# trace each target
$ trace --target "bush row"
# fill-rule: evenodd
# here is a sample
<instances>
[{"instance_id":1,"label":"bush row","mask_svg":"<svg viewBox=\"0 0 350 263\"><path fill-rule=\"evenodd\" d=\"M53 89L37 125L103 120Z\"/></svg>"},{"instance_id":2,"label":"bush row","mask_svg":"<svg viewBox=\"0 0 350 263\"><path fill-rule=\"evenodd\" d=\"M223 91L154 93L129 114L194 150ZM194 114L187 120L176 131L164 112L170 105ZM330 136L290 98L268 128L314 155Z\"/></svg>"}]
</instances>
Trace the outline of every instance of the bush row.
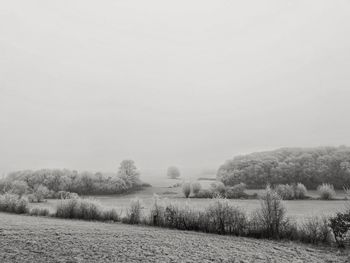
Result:
<instances>
[{"instance_id":1,"label":"bush row","mask_svg":"<svg viewBox=\"0 0 350 263\"><path fill-rule=\"evenodd\" d=\"M106 210L105 211L97 200L89 199L74 198L72 199L61 200L57 207L56 211L55 216L61 218L80 219L87 220L110 221L119 221L120 219L119 215L115 209Z\"/></svg>"},{"instance_id":2,"label":"bush row","mask_svg":"<svg viewBox=\"0 0 350 263\"><path fill-rule=\"evenodd\" d=\"M170 203L155 197L152 207L148 213L143 214L142 210L142 206L139 200L132 200L130 211L123 219L124 223L141 224L184 230L190 230L211 233L232 235L259 238L264 238L294 240L306 243L319 244L333 244L335 241L339 247L344 247L345 242L350 242L350 209L346 212L337 214L331 217L313 217L306 219L298 224L286 216L286 210L279 194L274 190L268 187L260 199L261 205L259 209L248 215L241 209L232 205L227 199L214 199L206 209L197 209L187 204Z\"/></svg>"},{"instance_id":3,"label":"bush row","mask_svg":"<svg viewBox=\"0 0 350 263\"><path fill-rule=\"evenodd\" d=\"M280 197L277 192L269 188L261 198L261 208L248 215L240 208L234 206L226 199L214 199L206 209L197 209L187 204L180 204L163 201L156 197L149 212L144 214L139 199L132 202L132 213L128 213L122 221L126 223L140 224L184 230L198 231L208 233L214 233L224 235L232 235L259 238L264 238L294 240L306 243L319 244L330 244L336 241L340 247L348 239L344 232L348 234L349 226L346 231L344 225L342 229L340 226L344 221L334 219L336 216L332 218L320 217L311 217L298 224L286 216L286 210ZM349 213L348 224L350 224L350 212L346 212Z\"/></svg>"},{"instance_id":4,"label":"bush row","mask_svg":"<svg viewBox=\"0 0 350 263\"><path fill-rule=\"evenodd\" d=\"M283 200L305 199L307 198L307 190L305 186L303 184L299 183L297 184L291 184L293 185L285 184L280 184L275 187L276 192L278 193Z\"/></svg>"},{"instance_id":5,"label":"bush row","mask_svg":"<svg viewBox=\"0 0 350 263\"><path fill-rule=\"evenodd\" d=\"M99 172L95 173L89 172L79 172L74 170L62 169L44 169L33 171L31 170L17 171L9 173L4 179L0 180L0 193L11 192L18 195L29 194L33 194L33 199L41 200L41 195L35 196L38 191L45 192L46 195L53 196L61 191L72 192L82 195L111 194L118 194L147 186L141 182L136 166L132 160L124 160L121 163L117 174L103 174Z\"/></svg>"},{"instance_id":6,"label":"bush row","mask_svg":"<svg viewBox=\"0 0 350 263\"><path fill-rule=\"evenodd\" d=\"M249 237L294 240L316 244L322 243L327 244L336 242L339 247L344 247L346 242L350 241L350 208L345 212L337 214L329 218L312 217L298 224L286 216L286 210L279 194L274 190L268 187L260 200L260 208L249 215L243 210L234 206L226 199L214 198L206 209L197 209L187 204L181 204L162 201L156 196L148 213L144 213L142 204L139 199L132 200L123 218L114 209L106 210L95 200L77 198L62 200L58 205L56 213L50 216L75 219L121 222L131 224L141 224L175 229L196 231L226 235L232 235ZM29 211L27 200L16 195L10 194L0 195L0 211L16 213L28 213L32 215L46 216L50 214L46 208L34 208Z\"/></svg>"},{"instance_id":7,"label":"bush row","mask_svg":"<svg viewBox=\"0 0 350 263\"><path fill-rule=\"evenodd\" d=\"M199 182L195 182L191 184L189 183L184 183L182 187L183 192L185 197L187 198L191 196L197 198L212 198L221 197L229 199L240 199L244 198L244 199L257 197L257 195L249 195L245 192L246 188L246 185L242 183L232 186L225 186L222 182L218 182L212 183L209 189L202 189L202 188Z\"/></svg>"},{"instance_id":8,"label":"bush row","mask_svg":"<svg viewBox=\"0 0 350 263\"><path fill-rule=\"evenodd\" d=\"M250 195L246 193L246 185L242 183L232 186L225 186L222 182L218 182L212 183L210 189L202 189L199 182L191 183L184 183L182 188L184 196L187 198L191 196L197 198L210 198L221 197L229 199L239 199L258 198L257 194ZM274 189L283 200L293 200L298 199L300 200L309 198L307 188L301 182L296 184L280 184L275 186ZM323 184L318 186L317 190L319 195L319 198L323 200L331 200L335 198L336 194L333 185L327 184ZM344 187L345 196L350 196L350 191L348 188Z\"/></svg>"}]
</instances>

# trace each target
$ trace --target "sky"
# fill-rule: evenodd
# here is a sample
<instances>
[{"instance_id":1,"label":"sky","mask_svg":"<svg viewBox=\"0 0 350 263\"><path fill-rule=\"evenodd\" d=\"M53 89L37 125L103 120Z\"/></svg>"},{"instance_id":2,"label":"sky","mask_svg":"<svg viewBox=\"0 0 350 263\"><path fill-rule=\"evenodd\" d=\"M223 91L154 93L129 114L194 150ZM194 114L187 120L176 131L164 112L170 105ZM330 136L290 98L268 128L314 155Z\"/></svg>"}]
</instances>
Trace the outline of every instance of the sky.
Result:
<instances>
[{"instance_id":1,"label":"sky","mask_svg":"<svg viewBox=\"0 0 350 263\"><path fill-rule=\"evenodd\" d=\"M350 145L350 2L346 0L266 0L231 1L227 0L110 0L10 1L0 0L0 173L23 169L54 168L100 171L116 171L122 159L133 159L141 171L164 172L169 165L174 165L185 171L215 169L226 160L240 154L283 147L301 147Z\"/></svg>"}]
</instances>

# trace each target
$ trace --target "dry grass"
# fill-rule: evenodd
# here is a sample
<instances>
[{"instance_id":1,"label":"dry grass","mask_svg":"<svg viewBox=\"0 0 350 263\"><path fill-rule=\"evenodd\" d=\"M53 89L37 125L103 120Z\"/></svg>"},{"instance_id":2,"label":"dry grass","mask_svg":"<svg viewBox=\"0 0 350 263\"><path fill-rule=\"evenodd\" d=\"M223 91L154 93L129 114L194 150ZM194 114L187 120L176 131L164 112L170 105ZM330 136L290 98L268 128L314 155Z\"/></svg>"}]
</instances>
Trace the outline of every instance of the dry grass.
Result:
<instances>
[{"instance_id":1,"label":"dry grass","mask_svg":"<svg viewBox=\"0 0 350 263\"><path fill-rule=\"evenodd\" d=\"M316 263L329 262L340 263L349 262L349 257L341 254L329 248L309 246L288 242L280 242L214 235L156 228L94 222L38 217L23 216L0 213L0 262L4 263L29 262L45 263L58 262L172 262L242 262L250 263L275 262L283 263L290 262L303 262Z\"/></svg>"}]
</instances>

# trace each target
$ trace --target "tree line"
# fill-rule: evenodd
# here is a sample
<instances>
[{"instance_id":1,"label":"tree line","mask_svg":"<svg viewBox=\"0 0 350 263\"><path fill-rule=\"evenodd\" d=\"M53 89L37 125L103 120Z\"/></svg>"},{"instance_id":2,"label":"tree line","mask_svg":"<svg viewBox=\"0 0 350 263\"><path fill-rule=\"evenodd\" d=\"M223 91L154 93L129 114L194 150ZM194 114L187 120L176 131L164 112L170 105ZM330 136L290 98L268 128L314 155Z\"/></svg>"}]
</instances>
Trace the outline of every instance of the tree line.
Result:
<instances>
[{"instance_id":1,"label":"tree line","mask_svg":"<svg viewBox=\"0 0 350 263\"><path fill-rule=\"evenodd\" d=\"M133 161L131 160L125 160L121 162L118 173L114 175L107 175L99 172L95 173L89 172L79 172L74 170L62 169L43 169L34 171L30 170L17 171L9 173L4 179L0 181L0 192L7 192L11 191L18 194L32 193L37 191L39 189L46 188L52 193L56 193L61 191L72 192L81 195L106 194L117 194L126 192L142 186L142 183L139 177L139 173Z\"/></svg>"},{"instance_id":2,"label":"tree line","mask_svg":"<svg viewBox=\"0 0 350 263\"><path fill-rule=\"evenodd\" d=\"M217 175L217 179L221 181L226 185L235 185L241 183L245 183L248 188L263 188L268 184L272 185L283 184L293 184L302 183L309 189L316 189L318 185L325 183L332 184L337 189L341 189L345 186L350 186L350 147L342 146L338 147L297 148L284 148L272 151L261 152L238 156L225 162L218 170Z\"/></svg>"}]
</instances>

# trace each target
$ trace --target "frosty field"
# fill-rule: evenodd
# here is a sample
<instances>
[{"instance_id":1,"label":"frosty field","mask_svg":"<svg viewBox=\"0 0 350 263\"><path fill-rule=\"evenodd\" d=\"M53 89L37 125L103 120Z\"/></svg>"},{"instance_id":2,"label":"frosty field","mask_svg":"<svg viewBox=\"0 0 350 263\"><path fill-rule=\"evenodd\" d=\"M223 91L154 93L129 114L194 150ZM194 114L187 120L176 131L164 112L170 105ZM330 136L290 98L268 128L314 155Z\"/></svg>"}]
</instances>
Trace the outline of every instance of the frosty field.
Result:
<instances>
[{"instance_id":1,"label":"frosty field","mask_svg":"<svg viewBox=\"0 0 350 263\"><path fill-rule=\"evenodd\" d=\"M38 262L36 263L67 262L75 263L82 262L228 262L244 262L248 263L259 262L276 262L280 263L295 262L322 263L322 262L345 263L350 259L347 254L342 254L330 248L311 246L289 242L281 242L224 236L149 227L133 226L115 223L114 224L73 220L65 220L50 218L15 215L0 213L0 262L7 263Z\"/></svg>"},{"instance_id":2,"label":"frosty field","mask_svg":"<svg viewBox=\"0 0 350 263\"><path fill-rule=\"evenodd\" d=\"M131 200L135 198L142 200L143 208L144 212L147 212L148 208L152 205L154 193L156 194L165 201L178 202L183 204L187 203L199 209L207 207L210 203L211 199L187 198L189 199L184 198L181 192L181 188L176 188L162 187L150 187L131 194L119 195L93 196L90 197L99 200L102 205L107 208L116 208L121 214L128 207ZM341 200L323 201L325 200L290 200L284 201L287 211L287 215L297 220L301 220L308 217L316 215L319 216L332 214L345 208L347 201ZM237 206L242 208L249 213L259 208L260 204L259 200L247 200L233 199L229 201ZM46 207L52 212L54 212L56 207L60 200L54 199L50 199L43 203L30 203L31 207ZM315 192L310 191L311 196L316 196ZM343 198L342 194L340 191L337 197ZM248 190L252 192L256 192L260 190Z\"/></svg>"}]
</instances>

